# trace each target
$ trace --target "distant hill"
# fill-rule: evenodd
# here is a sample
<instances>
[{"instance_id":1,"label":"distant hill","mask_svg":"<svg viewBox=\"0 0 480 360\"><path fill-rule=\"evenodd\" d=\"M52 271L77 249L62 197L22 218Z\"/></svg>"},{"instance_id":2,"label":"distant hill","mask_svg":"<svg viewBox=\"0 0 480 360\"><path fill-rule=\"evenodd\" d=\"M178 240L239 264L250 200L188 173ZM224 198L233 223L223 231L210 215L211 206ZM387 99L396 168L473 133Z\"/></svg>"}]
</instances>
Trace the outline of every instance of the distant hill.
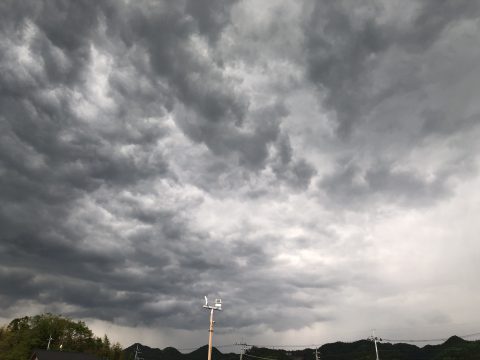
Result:
<instances>
[{"instance_id":1,"label":"distant hill","mask_svg":"<svg viewBox=\"0 0 480 360\"><path fill-rule=\"evenodd\" d=\"M136 343L123 350L124 358L126 360L133 360L137 346L141 352L139 356L144 360L203 360L207 359L208 351L208 346L206 345L190 353L185 354L172 347L168 347L162 350L157 348L151 348L141 344ZM212 360L238 360L238 354L230 353L224 354L214 347L212 349Z\"/></svg>"},{"instance_id":2,"label":"distant hill","mask_svg":"<svg viewBox=\"0 0 480 360\"><path fill-rule=\"evenodd\" d=\"M467 341L457 336L453 336L442 344L419 347L410 344L400 343L393 344L383 342L377 343L380 360L480 360L480 341ZM319 354L320 360L375 360L375 353L374 344L366 339L350 343L338 342L323 345L319 349ZM276 350L261 348L252 348L247 354L268 358L282 360L315 360L314 349L308 349L297 351ZM247 356L245 360L257 360Z\"/></svg>"},{"instance_id":3,"label":"distant hill","mask_svg":"<svg viewBox=\"0 0 480 360\"><path fill-rule=\"evenodd\" d=\"M456 336L452 336L442 344L436 345L427 345L423 347L418 347L414 345L401 343L394 344L382 342L377 343L378 347L380 360L480 360L480 341L468 341ZM361 340L352 343L337 342L323 345L319 349L320 360L375 360L375 350L372 341ZM246 351L243 360L258 360L258 357L276 360L315 360L315 349L307 349L293 351L253 347ZM207 345L187 354L183 354L174 348L154 349L138 344L141 351L141 357L145 360L207 360ZM240 355L232 353L223 354L218 349L212 348L212 360L238 360ZM124 360L133 360L137 343L124 350Z\"/></svg>"}]
</instances>

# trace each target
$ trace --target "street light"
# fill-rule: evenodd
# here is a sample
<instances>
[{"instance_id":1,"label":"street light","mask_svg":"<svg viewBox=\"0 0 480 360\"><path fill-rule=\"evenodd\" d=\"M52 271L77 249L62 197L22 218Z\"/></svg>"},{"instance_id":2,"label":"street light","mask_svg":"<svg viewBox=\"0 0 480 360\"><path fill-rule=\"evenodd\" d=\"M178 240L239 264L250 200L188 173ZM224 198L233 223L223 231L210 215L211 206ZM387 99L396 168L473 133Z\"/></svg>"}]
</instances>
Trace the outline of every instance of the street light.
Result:
<instances>
[{"instance_id":1,"label":"street light","mask_svg":"<svg viewBox=\"0 0 480 360\"><path fill-rule=\"evenodd\" d=\"M211 360L212 345L212 341L214 329L214 323L213 316L214 310L221 311L222 309L222 303L221 299L215 299L215 302L213 306L208 304L208 300L206 296L205 297L205 303L202 308L209 309L210 311L210 320L209 335L208 356L208 360Z\"/></svg>"}]
</instances>

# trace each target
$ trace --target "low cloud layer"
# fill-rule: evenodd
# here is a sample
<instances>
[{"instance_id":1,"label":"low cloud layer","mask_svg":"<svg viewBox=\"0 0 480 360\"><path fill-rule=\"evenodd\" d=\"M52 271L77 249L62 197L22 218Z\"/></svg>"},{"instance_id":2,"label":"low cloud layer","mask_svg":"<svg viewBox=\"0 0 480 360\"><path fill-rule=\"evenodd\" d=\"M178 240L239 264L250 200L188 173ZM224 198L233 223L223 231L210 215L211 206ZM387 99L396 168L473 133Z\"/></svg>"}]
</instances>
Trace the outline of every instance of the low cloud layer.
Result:
<instances>
[{"instance_id":1,"label":"low cloud layer","mask_svg":"<svg viewBox=\"0 0 480 360\"><path fill-rule=\"evenodd\" d=\"M87 320L99 331L111 330L125 346L137 341L156 346L195 346L204 343L206 314L201 311L203 295L223 297L225 311L218 315L218 342L231 343L254 333L256 343L310 343L366 337L373 327L393 339L407 332L426 338L475 331L479 246L476 241L478 208L480 108L476 97L480 90L479 5L471 1L407 1L399 5L383 1L233 1L120 2L116 1L9 1L1 3L0 42L0 316L4 319L47 310Z\"/></svg>"}]
</instances>

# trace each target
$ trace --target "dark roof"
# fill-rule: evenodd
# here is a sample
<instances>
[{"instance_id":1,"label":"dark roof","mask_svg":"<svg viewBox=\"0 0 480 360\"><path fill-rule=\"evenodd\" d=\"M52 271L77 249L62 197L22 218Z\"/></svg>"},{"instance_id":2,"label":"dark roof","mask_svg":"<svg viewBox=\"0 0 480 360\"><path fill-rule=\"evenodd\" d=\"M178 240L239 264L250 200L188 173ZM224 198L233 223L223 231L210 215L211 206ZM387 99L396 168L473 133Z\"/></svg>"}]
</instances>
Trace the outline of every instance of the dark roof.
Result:
<instances>
[{"instance_id":1,"label":"dark roof","mask_svg":"<svg viewBox=\"0 0 480 360\"><path fill-rule=\"evenodd\" d=\"M35 350L31 356L29 360L34 360L38 357L38 360L99 360L99 358L91 354L80 353L76 352L61 351L41 350Z\"/></svg>"}]
</instances>

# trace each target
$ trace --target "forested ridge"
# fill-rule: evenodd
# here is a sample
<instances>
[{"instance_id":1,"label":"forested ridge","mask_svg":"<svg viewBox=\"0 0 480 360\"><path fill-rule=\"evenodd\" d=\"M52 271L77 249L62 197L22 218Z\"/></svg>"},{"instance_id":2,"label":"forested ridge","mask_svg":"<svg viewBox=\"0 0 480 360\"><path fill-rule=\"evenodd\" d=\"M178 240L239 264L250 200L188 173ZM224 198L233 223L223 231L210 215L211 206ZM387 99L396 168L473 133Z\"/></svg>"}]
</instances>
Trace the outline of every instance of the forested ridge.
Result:
<instances>
[{"instance_id":1,"label":"forested ridge","mask_svg":"<svg viewBox=\"0 0 480 360\"><path fill-rule=\"evenodd\" d=\"M379 356L380 360L480 360L480 341L468 341L456 336L452 336L442 344L436 345L428 345L421 347L409 344L401 343L392 344L387 342L378 343ZM376 360L374 343L366 339L353 342L338 342L325 344L317 349L318 360ZM137 345L141 356L144 360L202 360L207 358L207 347L204 346L188 354L184 354L175 349L170 347L163 350L150 347L135 343L124 350L126 360L133 359ZM316 360L315 349L291 350L274 349L252 346L243 355L242 360ZM225 354L214 348L212 354L212 360L229 360L240 359L238 354L229 353Z\"/></svg>"},{"instance_id":2,"label":"forested ridge","mask_svg":"<svg viewBox=\"0 0 480 360\"><path fill-rule=\"evenodd\" d=\"M399 343L393 344L386 342L377 343L380 360L480 360L480 341L468 341L456 336L452 336L442 344L419 347L411 344ZM376 356L373 342L368 340L360 340L353 342L337 342L322 345L318 350L319 360L375 360ZM293 351L253 347L247 351L243 360L258 360L258 357L279 360L315 360L315 349L308 349ZM248 357L252 355L255 357Z\"/></svg>"},{"instance_id":3,"label":"forested ridge","mask_svg":"<svg viewBox=\"0 0 480 360\"><path fill-rule=\"evenodd\" d=\"M51 350L72 351L93 354L102 359L115 360L122 360L122 349L119 343L112 344L106 334L102 337L96 337L83 321L75 321L65 317L48 313L46 314L17 318L13 320L7 325L0 327L0 360L27 360L35 349L46 349L48 345Z\"/></svg>"},{"instance_id":4,"label":"forested ridge","mask_svg":"<svg viewBox=\"0 0 480 360\"><path fill-rule=\"evenodd\" d=\"M453 335L444 344L434 345L428 345L421 347L409 344L377 343L380 360L480 360L480 341L468 341ZM323 345L317 349L318 360L375 360L375 348L373 342L366 340L361 340L350 343L338 342ZM171 347L161 350L138 344L133 344L124 350L126 359L133 359L135 351L138 347L142 359L147 360L202 360L207 358L207 347L204 346L188 354L183 354ZM246 350L242 360L316 360L315 349L291 350L272 349L254 346ZM214 348L212 354L212 360L230 360L239 359L239 355L231 353L225 354Z\"/></svg>"}]
</instances>

